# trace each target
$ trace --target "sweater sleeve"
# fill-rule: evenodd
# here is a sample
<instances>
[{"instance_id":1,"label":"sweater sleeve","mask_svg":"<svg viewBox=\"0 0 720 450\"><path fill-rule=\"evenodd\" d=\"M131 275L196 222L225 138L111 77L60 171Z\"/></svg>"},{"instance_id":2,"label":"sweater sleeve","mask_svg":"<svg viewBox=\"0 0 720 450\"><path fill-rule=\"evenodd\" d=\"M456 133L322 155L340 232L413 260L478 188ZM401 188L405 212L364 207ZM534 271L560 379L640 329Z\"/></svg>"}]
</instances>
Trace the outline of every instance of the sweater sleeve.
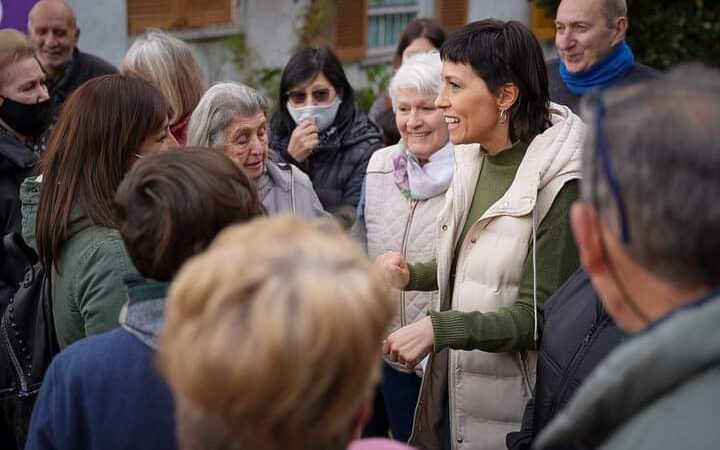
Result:
<instances>
[{"instance_id":1,"label":"sweater sleeve","mask_svg":"<svg viewBox=\"0 0 720 450\"><path fill-rule=\"evenodd\" d=\"M578 182L574 180L569 182L561 189L546 216L538 228L536 257L537 263L537 283L534 289L533 281L532 245L524 262L518 297L513 305L502 308L496 312L463 312L452 310L440 312L434 311L430 312L435 336L434 349L436 353L446 347L463 350L479 350L495 352L531 350L535 348L534 325L535 311L533 295L535 289L537 296L537 308L538 334L543 328L543 306L546 299L550 297L577 268L579 264L578 251L570 229L569 211L571 204L576 200L578 193Z\"/></svg>"},{"instance_id":2,"label":"sweater sleeve","mask_svg":"<svg viewBox=\"0 0 720 450\"><path fill-rule=\"evenodd\" d=\"M407 286L402 290L407 291L422 291L426 292L430 291L434 291L438 289L437 272L437 260L434 259L428 262L410 263L409 262L408 267L410 274L410 280Z\"/></svg>"}]
</instances>

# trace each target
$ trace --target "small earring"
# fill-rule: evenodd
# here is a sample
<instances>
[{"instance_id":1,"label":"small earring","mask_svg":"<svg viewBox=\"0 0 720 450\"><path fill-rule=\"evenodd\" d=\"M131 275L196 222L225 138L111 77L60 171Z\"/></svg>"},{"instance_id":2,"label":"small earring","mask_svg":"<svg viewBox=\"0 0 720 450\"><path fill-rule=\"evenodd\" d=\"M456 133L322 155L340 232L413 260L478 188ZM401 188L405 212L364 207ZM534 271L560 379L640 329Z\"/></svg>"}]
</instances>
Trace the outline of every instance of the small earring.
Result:
<instances>
[{"instance_id":1,"label":"small earring","mask_svg":"<svg viewBox=\"0 0 720 450\"><path fill-rule=\"evenodd\" d=\"M505 109L500 109L499 112L499 120L501 124L504 124L507 120L507 110Z\"/></svg>"}]
</instances>

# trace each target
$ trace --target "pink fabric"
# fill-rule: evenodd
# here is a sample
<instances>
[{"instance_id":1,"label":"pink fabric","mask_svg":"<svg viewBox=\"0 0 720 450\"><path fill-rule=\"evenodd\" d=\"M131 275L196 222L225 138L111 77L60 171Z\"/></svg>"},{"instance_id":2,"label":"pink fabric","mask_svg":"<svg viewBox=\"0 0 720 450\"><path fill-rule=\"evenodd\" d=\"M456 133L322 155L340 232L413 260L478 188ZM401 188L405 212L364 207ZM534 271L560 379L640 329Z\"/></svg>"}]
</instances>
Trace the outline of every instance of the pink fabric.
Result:
<instances>
[{"instance_id":1,"label":"pink fabric","mask_svg":"<svg viewBox=\"0 0 720 450\"><path fill-rule=\"evenodd\" d=\"M394 440L378 438L371 438L367 439L363 439L352 442L347 450L413 450L413 448Z\"/></svg>"},{"instance_id":2,"label":"pink fabric","mask_svg":"<svg viewBox=\"0 0 720 450\"><path fill-rule=\"evenodd\" d=\"M182 146L186 145L186 140L187 126L190 119L190 115L187 115L176 123L170 126L170 130L172 134L180 145Z\"/></svg>"}]
</instances>

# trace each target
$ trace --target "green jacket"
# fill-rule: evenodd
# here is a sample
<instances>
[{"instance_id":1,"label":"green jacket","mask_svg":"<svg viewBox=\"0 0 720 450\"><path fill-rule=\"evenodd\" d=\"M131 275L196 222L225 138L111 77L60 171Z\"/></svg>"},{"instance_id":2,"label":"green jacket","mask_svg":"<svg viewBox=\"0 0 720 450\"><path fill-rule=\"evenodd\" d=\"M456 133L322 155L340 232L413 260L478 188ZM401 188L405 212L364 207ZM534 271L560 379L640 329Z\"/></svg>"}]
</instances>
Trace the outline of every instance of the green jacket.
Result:
<instances>
[{"instance_id":1,"label":"green jacket","mask_svg":"<svg viewBox=\"0 0 720 450\"><path fill-rule=\"evenodd\" d=\"M59 259L52 272L51 280L54 321L59 345L63 348L75 341L87 336L104 332L119 327L118 319L120 311L126 301L126 295L123 279L125 275L136 272L117 230L94 226L82 210L77 209L72 212L69 237L61 246ZM28 179L21 185L21 193L23 220L23 236L28 244L35 248L35 223L41 183L34 179Z\"/></svg>"},{"instance_id":2,"label":"green jacket","mask_svg":"<svg viewBox=\"0 0 720 450\"><path fill-rule=\"evenodd\" d=\"M693 305L680 309L616 349L599 365L563 411L553 420L537 438L535 449L554 449L572 443L581 448L597 448L605 450L703 450L717 447L720 440L720 429L717 425L717 413L720 402L720 294L716 291Z\"/></svg>"}]
</instances>

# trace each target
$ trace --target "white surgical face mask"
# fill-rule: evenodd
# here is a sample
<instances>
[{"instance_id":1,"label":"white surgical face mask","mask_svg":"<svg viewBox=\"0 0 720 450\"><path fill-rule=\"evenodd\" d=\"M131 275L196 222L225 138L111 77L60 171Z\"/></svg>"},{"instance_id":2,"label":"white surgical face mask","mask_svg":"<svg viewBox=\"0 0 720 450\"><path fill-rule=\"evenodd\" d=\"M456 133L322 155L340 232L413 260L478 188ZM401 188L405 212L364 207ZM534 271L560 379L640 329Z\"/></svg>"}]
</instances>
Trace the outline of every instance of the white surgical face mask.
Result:
<instances>
[{"instance_id":1,"label":"white surgical face mask","mask_svg":"<svg viewBox=\"0 0 720 450\"><path fill-rule=\"evenodd\" d=\"M298 108L292 107L289 101L287 104L287 110L297 125L306 120L310 120L314 122L318 128L320 132L322 132L329 128L334 122L341 103L341 98L338 95L329 105L321 106L315 106L315 105Z\"/></svg>"}]
</instances>

